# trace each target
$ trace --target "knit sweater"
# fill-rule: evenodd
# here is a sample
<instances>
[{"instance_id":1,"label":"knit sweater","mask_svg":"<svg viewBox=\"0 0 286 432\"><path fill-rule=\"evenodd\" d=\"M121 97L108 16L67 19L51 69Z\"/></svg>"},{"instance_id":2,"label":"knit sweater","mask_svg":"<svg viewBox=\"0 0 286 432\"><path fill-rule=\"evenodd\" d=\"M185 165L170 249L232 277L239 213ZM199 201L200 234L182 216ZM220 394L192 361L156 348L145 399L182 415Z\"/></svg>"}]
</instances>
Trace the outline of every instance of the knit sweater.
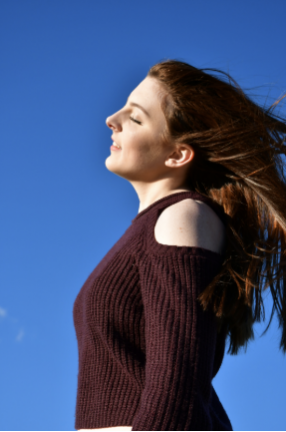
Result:
<instances>
[{"instance_id":1,"label":"knit sweater","mask_svg":"<svg viewBox=\"0 0 286 432\"><path fill-rule=\"evenodd\" d=\"M119 426L132 426L132 430L150 431L223 430L232 430L230 422L212 386L212 380L221 366L225 347L225 335L217 334L215 318L211 311L204 312L197 298L221 268L223 256L215 252L199 247L176 246L159 244L155 239L154 230L159 215L167 207L182 200L190 198L202 201L209 205L225 223L224 214L219 206L210 199L192 191L171 194L155 202L137 215L130 226L90 275L77 296L73 312L79 352L79 365L75 429L101 428Z\"/></svg>"}]
</instances>

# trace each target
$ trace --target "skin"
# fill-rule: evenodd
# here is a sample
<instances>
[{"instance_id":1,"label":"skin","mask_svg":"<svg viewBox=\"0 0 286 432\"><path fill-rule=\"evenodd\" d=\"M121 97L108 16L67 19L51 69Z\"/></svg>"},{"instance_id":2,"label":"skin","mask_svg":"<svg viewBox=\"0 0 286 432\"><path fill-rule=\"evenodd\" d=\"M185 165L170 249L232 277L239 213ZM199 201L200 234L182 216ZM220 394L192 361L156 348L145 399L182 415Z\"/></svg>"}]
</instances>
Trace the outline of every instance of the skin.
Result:
<instances>
[{"instance_id":1,"label":"skin","mask_svg":"<svg viewBox=\"0 0 286 432\"><path fill-rule=\"evenodd\" d=\"M113 131L112 140L121 147L121 151L112 151L105 163L108 170L128 180L137 192L140 203L139 212L143 210L158 199L180 190L186 190L185 181L187 170L187 164L194 158L194 153L191 147L187 145L177 145L170 139L164 142L163 137L167 130L167 126L164 114L161 108L162 99L165 95L160 85L155 79L147 77L131 93L125 106L106 120L106 124ZM139 108L131 104L139 104L144 108L148 115ZM135 120L141 123L136 123Z\"/></svg>"},{"instance_id":2,"label":"skin","mask_svg":"<svg viewBox=\"0 0 286 432\"><path fill-rule=\"evenodd\" d=\"M161 107L162 100L166 95L158 80L147 76L133 91L130 95L125 106L119 111L107 118L106 124L112 131L112 140L121 147L119 151L111 151L110 155L106 160L106 167L112 172L128 180L134 188L139 198L139 212L143 210L159 199L171 194L187 190L186 181L190 166L195 154L191 146L175 142L168 135L167 123ZM155 239L160 243L169 245L202 247L221 254L224 244L224 226L214 211L207 205L197 200L187 199L170 206L164 210L158 219L155 229ZM139 104L144 110L140 108L132 104Z\"/></svg>"},{"instance_id":3,"label":"skin","mask_svg":"<svg viewBox=\"0 0 286 432\"><path fill-rule=\"evenodd\" d=\"M161 107L161 103L166 94L158 82L154 78L146 77L133 91L130 95L125 106L119 111L107 118L106 123L112 132L112 140L121 148L112 150L105 163L108 170L128 180L134 188L139 198L139 213L156 201L168 195L189 190L186 186L186 179L190 168L190 164L194 157L194 151L189 145L177 143L168 137L166 120ZM225 238L224 227L220 219L210 207L199 200L185 199L166 208L161 214L156 223L154 235L157 242L167 245L192 246L204 248L222 254ZM122 431L130 431L133 426L120 426L95 430ZM133 104L139 104L141 108Z\"/></svg>"}]
</instances>

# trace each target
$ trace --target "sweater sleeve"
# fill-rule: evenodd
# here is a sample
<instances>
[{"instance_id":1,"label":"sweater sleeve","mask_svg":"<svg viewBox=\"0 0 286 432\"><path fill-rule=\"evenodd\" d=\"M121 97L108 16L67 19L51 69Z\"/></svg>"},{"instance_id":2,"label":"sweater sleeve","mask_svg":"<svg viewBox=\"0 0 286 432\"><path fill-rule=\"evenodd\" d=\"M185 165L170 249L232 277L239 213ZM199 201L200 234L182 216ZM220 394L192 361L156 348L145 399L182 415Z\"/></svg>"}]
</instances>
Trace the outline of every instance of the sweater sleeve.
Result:
<instances>
[{"instance_id":1,"label":"sweater sleeve","mask_svg":"<svg viewBox=\"0 0 286 432\"><path fill-rule=\"evenodd\" d=\"M212 392L211 382L213 374L213 369L216 340L216 327L214 315L210 312L204 312L197 299L198 295L208 285L219 270L221 263L221 258L219 254L200 248L193 248L166 246L166 254L146 256L140 260L139 270L145 320L146 357L145 370L145 385L133 423L132 430L170 430L174 431L183 430L212 430L212 422L210 404Z\"/></svg>"}]
</instances>

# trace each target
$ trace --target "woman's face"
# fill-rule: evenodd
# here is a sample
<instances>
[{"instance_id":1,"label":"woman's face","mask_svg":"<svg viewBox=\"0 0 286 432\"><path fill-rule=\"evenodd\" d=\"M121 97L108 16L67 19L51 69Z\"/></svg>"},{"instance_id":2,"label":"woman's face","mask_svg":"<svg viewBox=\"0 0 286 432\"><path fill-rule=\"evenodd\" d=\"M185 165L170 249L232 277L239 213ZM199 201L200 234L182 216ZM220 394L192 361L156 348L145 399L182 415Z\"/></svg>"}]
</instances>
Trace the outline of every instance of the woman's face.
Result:
<instances>
[{"instance_id":1,"label":"woman's face","mask_svg":"<svg viewBox=\"0 0 286 432\"><path fill-rule=\"evenodd\" d=\"M111 138L114 142L111 148L111 153L105 162L107 169L122 177L130 181L135 181L152 182L164 177L170 169L165 165L165 161L172 152L174 146L167 142L163 138L167 130L167 124L161 106L162 97L164 97L164 93L159 83L153 78L147 77L133 90L129 97L125 106L119 111L107 118L106 123L113 133Z\"/></svg>"}]
</instances>

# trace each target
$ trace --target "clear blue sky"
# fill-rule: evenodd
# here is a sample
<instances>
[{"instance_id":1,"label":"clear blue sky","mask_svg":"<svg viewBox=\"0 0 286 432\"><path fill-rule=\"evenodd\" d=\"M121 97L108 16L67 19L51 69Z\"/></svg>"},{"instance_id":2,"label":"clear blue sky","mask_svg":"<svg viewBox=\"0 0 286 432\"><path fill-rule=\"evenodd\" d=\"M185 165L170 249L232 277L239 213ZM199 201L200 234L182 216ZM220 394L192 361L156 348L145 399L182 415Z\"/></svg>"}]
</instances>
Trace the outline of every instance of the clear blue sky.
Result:
<instances>
[{"instance_id":1,"label":"clear blue sky","mask_svg":"<svg viewBox=\"0 0 286 432\"><path fill-rule=\"evenodd\" d=\"M229 72L245 88L254 88L252 95L261 95L261 103L272 100L286 91L285 24L286 0L194 1L147 0L143 2L126 0L0 0L0 97L1 101L0 130L1 150L0 165L1 201L0 284L0 374L0 430L74 430L74 421L78 362L76 338L72 318L73 303L85 279L103 256L128 227L138 210L137 196L129 183L106 170L104 160L109 154L110 132L105 125L105 118L123 105L128 95L145 76L150 66L166 57L180 59L199 67L219 68ZM275 320L268 334L252 343L247 353L235 357L227 355L214 384L236 430L282 430L286 428L285 407L286 359L278 349L279 335ZM261 334L263 327L257 325L256 334Z\"/></svg>"}]
</instances>

